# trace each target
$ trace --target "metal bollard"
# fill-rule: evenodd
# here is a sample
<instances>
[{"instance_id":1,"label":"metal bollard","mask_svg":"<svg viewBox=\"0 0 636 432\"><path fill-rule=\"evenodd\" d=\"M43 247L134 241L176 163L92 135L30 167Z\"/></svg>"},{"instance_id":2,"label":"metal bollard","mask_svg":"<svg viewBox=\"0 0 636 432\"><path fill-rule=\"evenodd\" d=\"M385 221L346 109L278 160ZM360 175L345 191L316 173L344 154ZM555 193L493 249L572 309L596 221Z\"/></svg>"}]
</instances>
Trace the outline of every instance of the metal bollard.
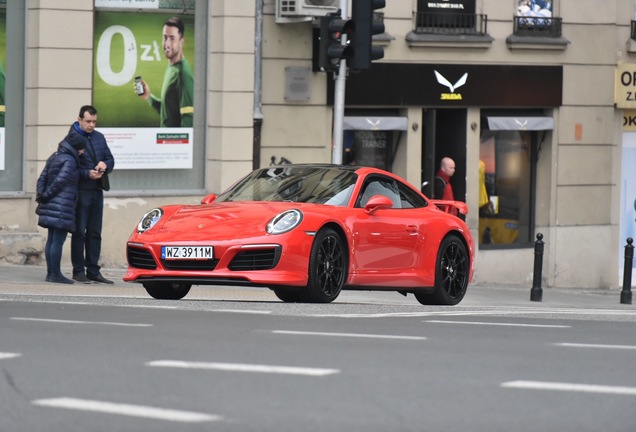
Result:
<instances>
[{"instance_id":1,"label":"metal bollard","mask_svg":"<svg viewBox=\"0 0 636 432\"><path fill-rule=\"evenodd\" d=\"M530 301L542 301L542 290L541 286L543 253L544 249L543 234L539 232L536 236L537 240L535 241L534 252L534 263L533 284L531 290Z\"/></svg>"},{"instance_id":2,"label":"metal bollard","mask_svg":"<svg viewBox=\"0 0 636 432\"><path fill-rule=\"evenodd\" d=\"M627 239L627 244L625 247L624 274L623 283L623 290L621 291L620 304L632 304L632 294L631 289L632 271L634 251L633 240L631 237Z\"/></svg>"}]
</instances>

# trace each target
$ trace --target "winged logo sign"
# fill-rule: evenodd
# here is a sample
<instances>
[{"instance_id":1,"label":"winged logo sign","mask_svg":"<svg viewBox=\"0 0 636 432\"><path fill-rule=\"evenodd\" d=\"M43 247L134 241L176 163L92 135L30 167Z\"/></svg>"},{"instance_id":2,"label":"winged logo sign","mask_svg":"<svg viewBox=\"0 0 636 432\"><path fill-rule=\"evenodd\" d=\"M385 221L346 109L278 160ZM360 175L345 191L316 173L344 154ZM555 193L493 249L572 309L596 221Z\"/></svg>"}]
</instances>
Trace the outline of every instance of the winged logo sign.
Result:
<instances>
[{"instance_id":1,"label":"winged logo sign","mask_svg":"<svg viewBox=\"0 0 636 432\"><path fill-rule=\"evenodd\" d=\"M435 75L438 83L448 88L450 93L442 93L440 99L443 100L462 100L462 95L459 93L455 93L456 89L467 83L468 73L465 73L453 84L446 78L441 74L438 71L434 70Z\"/></svg>"}]
</instances>

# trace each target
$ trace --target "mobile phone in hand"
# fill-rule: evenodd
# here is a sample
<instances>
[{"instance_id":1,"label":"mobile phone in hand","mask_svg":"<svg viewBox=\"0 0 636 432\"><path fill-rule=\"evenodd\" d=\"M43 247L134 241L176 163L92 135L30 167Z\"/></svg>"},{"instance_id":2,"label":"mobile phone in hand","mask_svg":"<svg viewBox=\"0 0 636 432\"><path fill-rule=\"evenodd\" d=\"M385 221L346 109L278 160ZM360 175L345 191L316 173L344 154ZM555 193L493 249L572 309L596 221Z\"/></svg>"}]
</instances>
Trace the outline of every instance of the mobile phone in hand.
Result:
<instances>
[{"instance_id":1,"label":"mobile phone in hand","mask_svg":"<svg viewBox=\"0 0 636 432\"><path fill-rule=\"evenodd\" d=\"M135 89L137 94L139 95L143 95L144 93L144 89L143 84L141 81L141 76L137 76L136 78L135 76Z\"/></svg>"}]
</instances>

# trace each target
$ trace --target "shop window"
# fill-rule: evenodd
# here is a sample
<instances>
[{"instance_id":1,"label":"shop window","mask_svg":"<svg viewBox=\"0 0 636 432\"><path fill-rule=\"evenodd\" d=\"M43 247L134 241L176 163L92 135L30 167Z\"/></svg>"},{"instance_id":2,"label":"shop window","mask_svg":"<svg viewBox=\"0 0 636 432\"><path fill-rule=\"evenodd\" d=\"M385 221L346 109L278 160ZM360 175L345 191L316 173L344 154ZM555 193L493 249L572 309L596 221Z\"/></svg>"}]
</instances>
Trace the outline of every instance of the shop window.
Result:
<instances>
[{"instance_id":1,"label":"shop window","mask_svg":"<svg viewBox=\"0 0 636 432\"><path fill-rule=\"evenodd\" d=\"M514 20L514 25L513 34L517 36L548 37L552 37L557 38L562 36L562 18L554 16L554 4L556 0L514 0L517 4L517 11Z\"/></svg>"},{"instance_id":2,"label":"shop window","mask_svg":"<svg viewBox=\"0 0 636 432\"><path fill-rule=\"evenodd\" d=\"M26 20L26 3L19 0L0 0L0 194L20 192L24 190L23 178L24 164L24 102L25 80L25 34L24 27ZM12 44L5 43L10 39ZM9 81L4 82L7 76Z\"/></svg>"},{"instance_id":3,"label":"shop window","mask_svg":"<svg viewBox=\"0 0 636 432\"><path fill-rule=\"evenodd\" d=\"M394 157L401 134L407 127L407 118L394 116L370 116L362 115L352 116L346 115L344 119L343 148L343 164L347 165L368 166L391 171Z\"/></svg>"},{"instance_id":4,"label":"shop window","mask_svg":"<svg viewBox=\"0 0 636 432\"><path fill-rule=\"evenodd\" d=\"M459 35L470 34L485 35L487 30L487 16L482 14L475 14L475 6L476 0L451 0L432 2L428 0L418 0L417 7L415 29L415 33L428 33L450 35Z\"/></svg>"},{"instance_id":5,"label":"shop window","mask_svg":"<svg viewBox=\"0 0 636 432\"><path fill-rule=\"evenodd\" d=\"M505 118L510 126L519 125L517 130L498 130L484 129L481 134L480 146L479 219L479 237L478 241L480 248L527 247L532 244L534 229L535 176L538 141L545 136L545 130L523 130L530 124L537 122L537 128L552 129L552 119L547 117L523 118Z\"/></svg>"}]
</instances>

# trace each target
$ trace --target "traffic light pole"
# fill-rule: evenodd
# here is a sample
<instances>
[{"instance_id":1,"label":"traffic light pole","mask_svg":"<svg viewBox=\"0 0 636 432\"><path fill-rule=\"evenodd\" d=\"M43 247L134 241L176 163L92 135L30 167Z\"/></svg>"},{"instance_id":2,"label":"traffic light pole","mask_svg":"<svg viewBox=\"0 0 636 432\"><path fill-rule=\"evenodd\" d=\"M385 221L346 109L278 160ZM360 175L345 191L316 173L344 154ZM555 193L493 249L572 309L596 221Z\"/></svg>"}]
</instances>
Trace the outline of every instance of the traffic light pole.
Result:
<instances>
[{"instance_id":1,"label":"traffic light pole","mask_svg":"<svg viewBox=\"0 0 636 432\"><path fill-rule=\"evenodd\" d=\"M333 120L332 158L332 163L340 165L343 161L343 133L344 111L345 88L347 68L346 59L340 60L335 86ZM340 5L341 19L348 20L348 4L347 0L340 0ZM347 35L343 34L341 40L341 45L346 45L347 41Z\"/></svg>"}]
</instances>

